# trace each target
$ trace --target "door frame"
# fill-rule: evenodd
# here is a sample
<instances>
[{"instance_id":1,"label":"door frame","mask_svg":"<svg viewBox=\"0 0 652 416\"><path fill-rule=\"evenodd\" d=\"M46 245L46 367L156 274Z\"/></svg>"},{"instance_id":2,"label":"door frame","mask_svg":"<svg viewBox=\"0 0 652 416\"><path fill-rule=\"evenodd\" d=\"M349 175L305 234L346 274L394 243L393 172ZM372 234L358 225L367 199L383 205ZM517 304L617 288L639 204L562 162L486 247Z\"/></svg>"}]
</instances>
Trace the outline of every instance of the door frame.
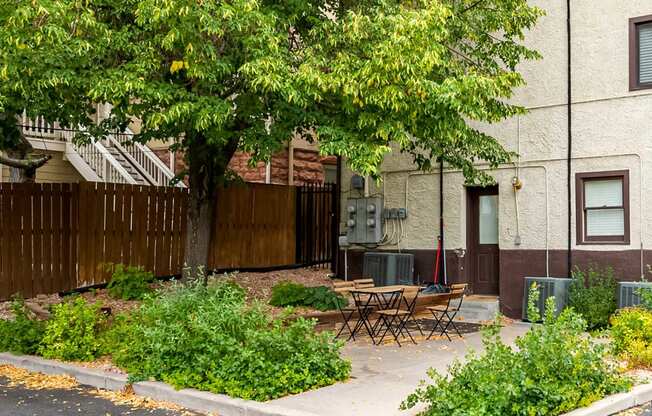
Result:
<instances>
[{"instance_id":1,"label":"door frame","mask_svg":"<svg viewBox=\"0 0 652 416\"><path fill-rule=\"evenodd\" d=\"M499 188L497 184L486 186L466 186L466 259L467 281L471 293L477 293L476 286L476 264L475 257L479 248L476 242L479 241L479 226L477 217L475 214L475 204L477 204L481 195L499 195ZM498 286L495 295L499 295L500 289L500 251L498 246L498 265L497 276ZM500 204L498 204L498 215L500 211ZM499 223L499 235L500 233L500 221Z\"/></svg>"}]
</instances>

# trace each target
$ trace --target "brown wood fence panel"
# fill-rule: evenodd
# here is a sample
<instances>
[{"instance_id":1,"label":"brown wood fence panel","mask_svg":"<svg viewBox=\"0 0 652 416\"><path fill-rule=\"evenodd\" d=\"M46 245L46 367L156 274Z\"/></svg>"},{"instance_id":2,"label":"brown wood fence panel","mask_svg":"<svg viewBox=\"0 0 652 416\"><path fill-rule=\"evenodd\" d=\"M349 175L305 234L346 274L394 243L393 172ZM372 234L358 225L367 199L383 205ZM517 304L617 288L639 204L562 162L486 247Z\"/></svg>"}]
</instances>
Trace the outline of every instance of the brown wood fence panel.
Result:
<instances>
[{"instance_id":1,"label":"brown wood fence panel","mask_svg":"<svg viewBox=\"0 0 652 416\"><path fill-rule=\"evenodd\" d=\"M20 184L0 183L0 300L4 300L16 293L29 297L42 293L55 293L107 282L109 275L101 266L111 262L142 266L159 277L181 274L183 264L187 229L188 189L83 182L78 184ZM324 264L332 258L334 251L331 244L333 223L331 206L335 206L333 187L310 187L299 189L294 187L260 184L246 184L220 189L209 255L209 269L235 269L279 267L298 264Z\"/></svg>"},{"instance_id":2,"label":"brown wood fence panel","mask_svg":"<svg viewBox=\"0 0 652 416\"><path fill-rule=\"evenodd\" d=\"M211 249L209 257L209 267L213 269L224 269L270 267L296 264L296 189L292 187L261 184L244 184L231 186L218 192L218 202L216 208L216 218L212 234Z\"/></svg>"},{"instance_id":3,"label":"brown wood fence panel","mask_svg":"<svg viewBox=\"0 0 652 416\"><path fill-rule=\"evenodd\" d=\"M55 293L107 282L109 275L100 265L108 263L121 263L143 266L158 276L178 275L182 270L185 233L187 190L176 188L157 188L105 183L53 184L22 184L0 183L0 300L8 299L16 293L28 298L40 293Z\"/></svg>"},{"instance_id":4,"label":"brown wood fence panel","mask_svg":"<svg viewBox=\"0 0 652 416\"><path fill-rule=\"evenodd\" d=\"M69 290L76 286L75 267L72 242L70 236L73 232L71 218L74 198L77 192L77 184L20 184L0 183L0 299L7 299L16 294L27 297L40 293Z\"/></svg>"},{"instance_id":5,"label":"brown wood fence panel","mask_svg":"<svg viewBox=\"0 0 652 416\"><path fill-rule=\"evenodd\" d=\"M79 211L86 214L79 217L79 265L78 286L83 287L107 282L109 276L103 265L120 263L143 267L157 276L167 276L180 274L183 263L184 236L181 231L185 220L185 211L181 209L187 202L187 191L171 188L101 183L80 183ZM174 244L174 252L170 249Z\"/></svg>"}]
</instances>

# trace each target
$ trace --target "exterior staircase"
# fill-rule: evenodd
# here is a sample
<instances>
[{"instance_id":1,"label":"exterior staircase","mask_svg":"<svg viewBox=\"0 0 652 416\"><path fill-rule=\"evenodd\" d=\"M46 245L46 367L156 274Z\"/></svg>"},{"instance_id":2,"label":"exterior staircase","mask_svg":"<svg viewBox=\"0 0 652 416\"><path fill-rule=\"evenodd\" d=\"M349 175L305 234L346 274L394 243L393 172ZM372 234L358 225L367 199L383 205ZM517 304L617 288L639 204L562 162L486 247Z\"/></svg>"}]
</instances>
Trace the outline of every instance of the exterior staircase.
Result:
<instances>
[{"instance_id":1,"label":"exterior staircase","mask_svg":"<svg viewBox=\"0 0 652 416\"><path fill-rule=\"evenodd\" d=\"M135 180L136 184L141 185L155 185L148 182L138 169L137 165L134 164L129 160L123 154L115 145L110 145L106 146L107 150L111 155L130 176Z\"/></svg>"},{"instance_id":2,"label":"exterior staircase","mask_svg":"<svg viewBox=\"0 0 652 416\"><path fill-rule=\"evenodd\" d=\"M171 186L171 182L175 175L172 171L153 151L143 144L132 142L133 134L130 130L124 132L112 134L107 137L87 143L78 143L73 139L78 131L63 129L56 123L51 124L45 123L42 118L30 119L23 114L21 126L24 134L34 148L43 150L64 152L66 158L87 181L131 184L136 185ZM184 187L186 186L179 180L175 186Z\"/></svg>"}]
</instances>

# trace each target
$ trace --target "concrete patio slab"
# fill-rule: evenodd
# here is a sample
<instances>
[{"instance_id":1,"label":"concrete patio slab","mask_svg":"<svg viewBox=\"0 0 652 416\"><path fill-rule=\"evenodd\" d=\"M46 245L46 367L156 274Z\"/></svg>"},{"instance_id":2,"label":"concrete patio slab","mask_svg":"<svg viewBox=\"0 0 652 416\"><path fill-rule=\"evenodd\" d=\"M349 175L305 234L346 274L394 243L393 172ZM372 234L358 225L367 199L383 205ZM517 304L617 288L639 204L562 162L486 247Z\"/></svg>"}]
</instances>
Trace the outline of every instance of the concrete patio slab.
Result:
<instances>
[{"instance_id":1,"label":"concrete patio slab","mask_svg":"<svg viewBox=\"0 0 652 416\"><path fill-rule=\"evenodd\" d=\"M275 400L270 403L284 407L326 416L358 416L363 415L386 416L405 416L418 414L418 409L403 412L399 410L400 403L417 388L421 380L427 379L427 370L432 367L443 373L455 359L462 359L471 348L477 351L482 351L481 333L466 334L463 340L455 337L452 342L445 340L420 341L418 345L405 345L400 348L394 345L375 346L352 343L344 348L344 355L353 362L352 379L348 382L338 384L308 392ZM504 341L511 344L517 337L524 334L529 328L529 324L515 323L502 329L501 334Z\"/></svg>"}]
</instances>

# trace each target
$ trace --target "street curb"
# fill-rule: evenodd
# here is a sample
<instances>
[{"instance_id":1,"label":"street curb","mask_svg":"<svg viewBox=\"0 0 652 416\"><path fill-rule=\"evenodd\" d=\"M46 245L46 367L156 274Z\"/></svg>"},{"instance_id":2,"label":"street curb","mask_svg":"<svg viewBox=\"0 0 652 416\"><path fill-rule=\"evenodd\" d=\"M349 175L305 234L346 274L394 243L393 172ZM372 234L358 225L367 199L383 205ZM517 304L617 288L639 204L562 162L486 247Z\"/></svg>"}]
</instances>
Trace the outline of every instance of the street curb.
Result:
<instances>
[{"instance_id":1,"label":"street curb","mask_svg":"<svg viewBox=\"0 0 652 416\"><path fill-rule=\"evenodd\" d=\"M610 396L598 401L587 407L581 408L565 414L562 416L608 416L646 403L652 401L652 384L644 384L633 387L631 391Z\"/></svg>"},{"instance_id":2,"label":"street curb","mask_svg":"<svg viewBox=\"0 0 652 416\"><path fill-rule=\"evenodd\" d=\"M205 412L215 412L222 416L318 416L316 414L280 407L275 405L230 397L226 395L210 393L192 389L177 390L165 383L148 381L135 383L132 386L135 394L148 397L155 400L172 402L190 410ZM33 356L19 356L8 353L0 353L0 364L6 364L32 371L52 375L67 375L76 379L80 384L97 388L114 391L122 391L128 383L127 376L78 366Z\"/></svg>"}]
</instances>

